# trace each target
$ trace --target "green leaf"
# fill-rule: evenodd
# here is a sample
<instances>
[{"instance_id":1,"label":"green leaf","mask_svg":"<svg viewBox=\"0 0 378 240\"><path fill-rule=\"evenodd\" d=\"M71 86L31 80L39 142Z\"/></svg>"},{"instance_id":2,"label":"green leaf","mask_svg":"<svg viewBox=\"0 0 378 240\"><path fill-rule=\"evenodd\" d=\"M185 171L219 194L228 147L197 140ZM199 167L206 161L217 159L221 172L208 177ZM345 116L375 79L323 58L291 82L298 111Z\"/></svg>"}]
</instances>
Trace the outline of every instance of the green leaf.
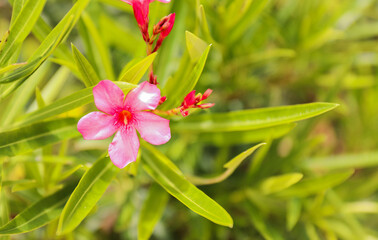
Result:
<instances>
[{"instance_id":1,"label":"green leaf","mask_svg":"<svg viewBox=\"0 0 378 240\"><path fill-rule=\"evenodd\" d=\"M199 79L201 75L205 65L211 46L210 44L202 54L196 65L195 65L193 69L189 68L185 71L188 71L188 75L185 75L184 78L178 77L177 78L176 74L174 78L170 78L166 84L165 93L167 97L167 101L161 106L165 109L168 109L178 107L188 93L193 90Z\"/></svg>"},{"instance_id":2,"label":"green leaf","mask_svg":"<svg viewBox=\"0 0 378 240\"><path fill-rule=\"evenodd\" d=\"M178 173L177 167L172 168L173 163L164 155L152 146L143 143L143 150L142 159L144 168L151 177L158 183L169 193L176 198L193 211L202 216L217 224L230 227L233 227L233 221L230 215L219 205L187 180L185 178L182 174ZM171 165L166 165L168 161Z\"/></svg>"},{"instance_id":3,"label":"green leaf","mask_svg":"<svg viewBox=\"0 0 378 240\"><path fill-rule=\"evenodd\" d=\"M12 71L21 67L27 64L26 62L22 63L17 63L9 65L3 68L0 68L0 75L7 72Z\"/></svg>"},{"instance_id":4,"label":"green leaf","mask_svg":"<svg viewBox=\"0 0 378 240\"><path fill-rule=\"evenodd\" d=\"M81 55L79 50L72 44L71 44L73 55L78 69L82 77L82 79L86 87L90 87L96 85L100 80L97 74L92 66L82 53Z\"/></svg>"},{"instance_id":5,"label":"green leaf","mask_svg":"<svg viewBox=\"0 0 378 240\"><path fill-rule=\"evenodd\" d=\"M96 48L96 50L99 54L100 57L98 59L101 61L97 64L101 67L99 67L100 76L103 80L105 78L111 80L115 80L115 78L113 70L113 65L112 60L107 47L103 39L98 30L98 28L94 23L91 18L88 14L84 12L82 15L82 19L85 25L87 31L94 43ZM105 73L101 74L103 70L104 72Z\"/></svg>"},{"instance_id":6,"label":"green leaf","mask_svg":"<svg viewBox=\"0 0 378 240\"><path fill-rule=\"evenodd\" d=\"M254 228L267 240L283 240L283 237L279 235L279 234L276 230L272 225L268 223L266 219L264 219L260 211L250 202L249 202L244 205L246 205L246 209L248 212L249 218L253 224ZM246 195L250 194L248 191Z\"/></svg>"},{"instance_id":7,"label":"green leaf","mask_svg":"<svg viewBox=\"0 0 378 240\"><path fill-rule=\"evenodd\" d=\"M0 228L0 235L18 234L32 231L45 225L57 218L58 218L62 211L64 204L73 190L75 186L74 184L70 184L55 193L45 197L39 200L24 210L13 219L5 225Z\"/></svg>"},{"instance_id":8,"label":"green leaf","mask_svg":"<svg viewBox=\"0 0 378 240\"><path fill-rule=\"evenodd\" d=\"M230 43L234 43L243 36L247 30L256 19L260 17L262 12L269 2L269 0L254 0L247 10L244 13L242 17L237 23L235 26L230 26L230 32L227 37L227 39ZM235 12L235 15L240 13ZM230 18L232 19L234 16Z\"/></svg>"},{"instance_id":9,"label":"green leaf","mask_svg":"<svg viewBox=\"0 0 378 240\"><path fill-rule=\"evenodd\" d=\"M19 52L15 50L22 44L22 43L29 34L42 11L45 4L47 0L27 0L17 17L10 29L9 35L1 53L0 58L0 66L5 66L13 55L13 54Z\"/></svg>"},{"instance_id":10,"label":"green leaf","mask_svg":"<svg viewBox=\"0 0 378 240\"><path fill-rule=\"evenodd\" d=\"M156 223L160 220L169 198L169 194L157 184L152 184L149 190L148 196L144 202L142 208L139 218L138 229L138 240L148 240L152 234Z\"/></svg>"},{"instance_id":11,"label":"green leaf","mask_svg":"<svg viewBox=\"0 0 378 240\"><path fill-rule=\"evenodd\" d=\"M64 208L59 220L57 232L58 235L68 233L74 230L84 219L90 212L104 193L113 179L119 171L117 167L116 168L108 157L102 157L95 162L93 166L89 169L87 171L81 179L78 185L70 197Z\"/></svg>"},{"instance_id":12,"label":"green leaf","mask_svg":"<svg viewBox=\"0 0 378 240\"><path fill-rule=\"evenodd\" d=\"M215 113L190 116L181 121L171 125L171 128L177 131L214 132L220 132L241 131L257 129L291 123L316 116L331 110L338 106L338 104L330 103L319 103L300 104L296 105L275 107L237 111L224 113Z\"/></svg>"},{"instance_id":13,"label":"green leaf","mask_svg":"<svg viewBox=\"0 0 378 240\"><path fill-rule=\"evenodd\" d=\"M156 52L152 54L151 54L140 61L133 66L120 76L119 81L127 82L133 84L137 84L149 68L153 62L157 54Z\"/></svg>"},{"instance_id":14,"label":"green leaf","mask_svg":"<svg viewBox=\"0 0 378 240\"><path fill-rule=\"evenodd\" d=\"M93 87L88 88L84 89L56 101L49 105L34 112L25 115L24 119L17 123L17 125L23 125L27 123L32 123L38 121L57 115L61 114L82 106L89 103L94 102L92 91ZM136 87L136 85L131 84L123 82L115 82L115 84L119 86L123 91L128 91Z\"/></svg>"},{"instance_id":15,"label":"green leaf","mask_svg":"<svg viewBox=\"0 0 378 240\"><path fill-rule=\"evenodd\" d=\"M192 33L188 31L186 31L186 45L190 56L192 61L195 62L199 60L205 51L208 46L208 44L204 41Z\"/></svg>"},{"instance_id":16,"label":"green leaf","mask_svg":"<svg viewBox=\"0 0 378 240\"><path fill-rule=\"evenodd\" d=\"M198 185L208 185L218 183L223 181L229 177L244 160L248 157L257 149L265 144L266 143L261 143L241 153L225 164L224 166L227 170L223 173L218 176L210 178L205 178L193 176L188 177L188 178L193 184Z\"/></svg>"},{"instance_id":17,"label":"green leaf","mask_svg":"<svg viewBox=\"0 0 378 240\"><path fill-rule=\"evenodd\" d=\"M71 9L65 16L47 36L38 48L34 53L29 59L26 65L18 69L11 74L1 79L0 83L7 83L19 80L18 82L13 84L7 85L1 89L1 99L7 96L20 86L24 82L53 52L70 32L74 26L79 17L81 13L89 2L89 0L78 0L75 4Z\"/></svg>"},{"instance_id":18,"label":"green leaf","mask_svg":"<svg viewBox=\"0 0 378 240\"><path fill-rule=\"evenodd\" d=\"M294 196L299 197L304 197L331 188L340 184L344 182L354 174L354 169L345 171L334 173L319 177L314 178L306 179L276 194L282 197L290 197Z\"/></svg>"},{"instance_id":19,"label":"green leaf","mask_svg":"<svg viewBox=\"0 0 378 240\"><path fill-rule=\"evenodd\" d=\"M295 184L300 181L303 177L303 174L299 173L287 173L289 174L285 174L277 176L270 177L266 179L262 182L260 187L263 193L265 194L269 194L281 191Z\"/></svg>"},{"instance_id":20,"label":"green leaf","mask_svg":"<svg viewBox=\"0 0 378 240\"><path fill-rule=\"evenodd\" d=\"M378 166L378 152L365 152L367 153L350 154L331 156L330 157L314 158L308 159L305 163L305 167L309 169L324 170L344 169L355 168L363 168L374 167Z\"/></svg>"},{"instance_id":21,"label":"green leaf","mask_svg":"<svg viewBox=\"0 0 378 240\"><path fill-rule=\"evenodd\" d=\"M80 135L76 128L77 120L70 118L65 119L61 119L44 122L41 122L23 127L13 130L4 132L0 132L0 156L15 156L15 155L32 151L40 147L55 143L60 141L64 139L68 139L76 137Z\"/></svg>"},{"instance_id":22,"label":"green leaf","mask_svg":"<svg viewBox=\"0 0 378 240\"><path fill-rule=\"evenodd\" d=\"M289 231L291 231L297 223L300 217L302 205L300 200L296 198L291 198L293 199L288 200L287 208L286 223L287 221L286 229Z\"/></svg>"},{"instance_id":23,"label":"green leaf","mask_svg":"<svg viewBox=\"0 0 378 240\"><path fill-rule=\"evenodd\" d=\"M274 139L279 138L291 131L296 125L296 123L287 124L271 127L264 128L253 130L242 131L230 132L208 132L200 133L196 141L218 146L225 146L241 144L248 144L266 140L267 139Z\"/></svg>"},{"instance_id":24,"label":"green leaf","mask_svg":"<svg viewBox=\"0 0 378 240\"><path fill-rule=\"evenodd\" d=\"M49 68L48 64L42 66L32 75L27 83L23 86L17 90L11 98L6 107L2 112L2 116L0 118L0 126L5 127L12 123L17 115L21 113L25 108L26 104L30 101L30 98L34 91L36 87L44 78L48 72Z\"/></svg>"}]
</instances>

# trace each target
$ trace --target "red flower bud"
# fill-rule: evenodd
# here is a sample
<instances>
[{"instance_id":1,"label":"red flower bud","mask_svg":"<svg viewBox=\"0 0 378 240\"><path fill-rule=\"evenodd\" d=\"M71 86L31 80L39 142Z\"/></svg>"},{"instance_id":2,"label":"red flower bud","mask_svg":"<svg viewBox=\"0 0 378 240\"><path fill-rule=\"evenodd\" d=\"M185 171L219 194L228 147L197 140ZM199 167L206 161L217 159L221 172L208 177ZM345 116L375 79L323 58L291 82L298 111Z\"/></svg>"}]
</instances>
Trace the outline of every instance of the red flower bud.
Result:
<instances>
[{"instance_id":1,"label":"red flower bud","mask_svg":"<svg viewBox=\"0 0 378 240\"><path fill-rule=\"evenodd\" d=\"M213 107L215 104L213 103L207 103L198 105L196 106L202 109L205 109Z\"/></svg>"},{"instance_id":2,"label":"red flower bud","mask_svg":"<svg viewBox=\"0 0 378 240\"><path fill-rule=\"evenodd\" d=\"M212 89L207 89L202 96L202 100L204 100L208 98L211 94L213 91Z\"/></svg>"},{"instance_id":3,"label":"red flower bud","mask_svg":"<svg viewBox=\"0 0 378 240\"><path fill-rule=\"evenodd\" d=\"M165 96L164 96L160 98L159 105L160 105L166 101L167 97Z\"/></svg>"},{"instance_id":4,"label":"red flower bud","mask_svg":"<svg viewBox=\"0 0 378 240\"><path fill-rule=\"evenodd\" d=\"M171 31L173 27L175 19L175 13L173 13L169 15L166 17L162 19L164 19L166 18L161 26L161 33L160 38L164 38L163 39L167 37Z\"/></svg>"},{"instance_id":5,"label":"red flower bud","mask_svg":"<svg viewBox=\"0 0 378 240\"><path fill-rule=\"evenodd\" d=\"M195 90L192 91L188 94L187 95L184 99L184 100L181 106L188 107L195 104L196 102L195 94Z\"/></svg>"}]
</instances>

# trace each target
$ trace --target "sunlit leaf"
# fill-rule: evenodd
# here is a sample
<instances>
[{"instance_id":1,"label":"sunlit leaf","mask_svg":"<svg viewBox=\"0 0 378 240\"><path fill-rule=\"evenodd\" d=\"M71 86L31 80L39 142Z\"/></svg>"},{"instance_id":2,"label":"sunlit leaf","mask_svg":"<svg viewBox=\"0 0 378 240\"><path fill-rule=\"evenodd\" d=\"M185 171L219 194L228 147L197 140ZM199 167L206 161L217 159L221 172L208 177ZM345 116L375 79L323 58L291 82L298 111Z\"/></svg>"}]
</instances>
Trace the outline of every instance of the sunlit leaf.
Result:
<instances>
[{"instance_id":1,"label":"sunlit leaf","mask_svg":"<svg viewBox=\"0 0 378 240\"><path fill-rule=\"evenodd\" d=\"M320 191L326 190L330 188L338 185L344 182L354 174L354 170L347 170L345 171L328 174L324 176L313 178L305 179L294 185L288 188L283 191L276 193L279 196L286 197L290 197L294 196L299 197L304 197L309 195L314 194Z\"/></svg>"},{"instance_id":2,"label":"sunlit leaf","mask_svg":"<svg viewBox=\"0 0 378 240\"><path fill-rule=\"evenodd\" d=\"M303 175L304 174L298 173L288 173L282 175L270 177L266 179L262 182L260 187L263 193L265 194L269 194L281 191L289 187L298 182L302 179Z\"/></svg>"},{"instance_id":3,"label":"sunlit leaf","mask_svg":"<svg viewBox=\"0 0 378 240\"><path fill-rule=\"evenodd\" d=\"M217 224L232 227L233 225L233 221L229 214L219 205L213 200L183 177L183 175L179 174L165 163L170 162L169 159L153 147L143 143L143 156L142 154L143 165L148 174L169 193L176 198L193 211L202 216Z\"/></svg>"},{"instance_id":4,"label":"sunlit leaf","mask_svg":"<svg viewBox=\"0 0 378 240\"><path fill-rule=\"evenodd\" d=\"M199 60L205 51L208 46L208 44L204 41L192 33L188 31L186 31L186 45L190 56L192 61L195 62Z\"/></svg>"},{"instance_id":5,"label":"sunlit leaf","mask_svg":"<svg viewBox=\"0 0 378 240\"><path fill-rule=\"evenodd\" d=\"M293 123L291 124L281 125L272 127L264 128L253 130L242 131L228 132L208 132L200 133L196 141L199 142L203 142L212 145L220 146L224 146L242 144L248 144L266 140L267 139L274 139L279 138L288 133L297 125Z\"/></svg>"},{"instance_id":6,"label":"sunlit leaf","mask_svg":"<svg viewBox=\"0 0 378 240\"><path fill-rule=\"evenodd\" d=\"M153 62L157 54L156 52L152 54L151 54L140 61L138 62L120 76L119 81L127 82L133 84L137 84L144 75L149 68Z\"/></svg>"},{"instance_id":7,"label":"sunlit leaf","mask_svg":"<svg viewBox=\"0 0 378 240\"><path fill-rule=\"evenodd\" d=\"M165 93L167 97L167 101L161 106L165 109L168 109L178 107L181 103L186 95L194 88L198 81L201 75L205 65L211 46L210 44L202 54L200 58L196 64L193 69L187 68L188 74L183 78L175 76L174 78L170 78L166 84Z\"/></svg>"},{"instance_id":8,"label":"sunlit leaf","mask_svg":"<svg viewBox=\"0 0 378 240\"><path fill-rule=\"evenodd\" d=\"M338 104L330 103L308 103L310 104L305 104L286 106L275 107L237 111L224 113L219 113L205 114L193 116L189 116L183 120L172 125L172 128L177 131L215 132L243 131L263 128L290 123L313 117L331 110L338 106Z\"/></svg>"},{"instance_id":9,"label":"sunlit leaf","mask_svg":"<svg viewBox=\"0 0 378 240\"><path fill-rule=\"evenodd\" d=\"M0 66L5 66L14 53L17 53L16 49L19 47L31 31L41 12L47 0L27 0L11 27L6 43L5 43L0 56Z\"/></svg>"},{"instance_id":10,"label":"sunlit leaf","mask_svg":"<svg viewBox=\"0 0 378 240\"><path fill-rule=\"evenodd\" d=\"M79 50L72 44L71 43L73 55L78 69L82 77L81 79L82 79L86 87L90 87L96 85L100 80L97 74L92 66L82 53L81 55Z\"/></svg>"},{"instance_id":11,"label":"sunlit leaf","mask_svg":"<svg viewBox=\"0 0 378 240\"><path fill-rule=\"evenodd\" d=\"M305 167L309 169L318 169L329 170L338 169L361 168L365 168L374 167L378 166L378 152L365 152L367 153L349 154L332 156L328 157L312 158L308 159L305 164Z\"/></svg>"}]
</instances>

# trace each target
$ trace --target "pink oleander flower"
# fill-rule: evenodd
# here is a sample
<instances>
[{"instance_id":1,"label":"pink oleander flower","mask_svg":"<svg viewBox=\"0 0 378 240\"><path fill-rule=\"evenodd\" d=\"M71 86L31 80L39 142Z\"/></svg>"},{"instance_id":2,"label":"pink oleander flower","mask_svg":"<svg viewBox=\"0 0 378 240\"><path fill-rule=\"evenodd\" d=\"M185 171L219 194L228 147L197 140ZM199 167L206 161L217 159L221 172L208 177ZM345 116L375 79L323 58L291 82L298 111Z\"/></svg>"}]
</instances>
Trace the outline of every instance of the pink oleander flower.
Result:
<instances>
[{"instance_id":1,"label":"pink oleander flower","mask_svg":"<svg viewBox=\"0 0 378 240\"><path fill-rule=\"evenodd\" d=\"M122 0L133 7L134 15L141 31L144 39L145 41L149 41L148 30L148 25L149 21L148 17L149 13L149 4L155 0ZM168 3L171 1L169 0L157 0L164 3Z\"/></svg>"},{"instance_id":2,"label":"pink oleander flower","mask_svg":"<svg viewBox=\"0 0 378 240\"><path fill-rule=\"evenodd\" d=\"M122 168L130 163L135 161L139 150L139 140L136 131L137 130L142 138L151 144L158 145L164 144L170 140L171 134L168 120L146 110L155 110L161 99L160 91L156 86L145 81L136 88L132 90L125 96L119 87L109 80L103 80L96 85L93 89L94 100L96 106L101 112L91 112L80 119L77 126L78 130L86 140L99 140L107 138L116 133L114 138L108 149L109 155L111 160L117 167Z\"/></svg>"}]
</instances>

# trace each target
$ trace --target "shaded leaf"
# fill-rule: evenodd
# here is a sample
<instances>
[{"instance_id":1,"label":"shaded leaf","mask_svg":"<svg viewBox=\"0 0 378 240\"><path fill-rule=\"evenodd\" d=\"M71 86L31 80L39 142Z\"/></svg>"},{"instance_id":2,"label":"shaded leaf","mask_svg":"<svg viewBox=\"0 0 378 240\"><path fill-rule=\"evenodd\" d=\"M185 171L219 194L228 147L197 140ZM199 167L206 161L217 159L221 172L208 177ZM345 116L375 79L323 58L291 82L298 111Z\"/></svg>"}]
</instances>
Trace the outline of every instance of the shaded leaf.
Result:
<instances>
[{"instance_id":1,"label":"shaded leaf","mask_svg":"<svg viewBox=\"0 0 378 240\"><path fill-rule=\"evenodd\" d=\"M224 166L227 170L223 173L218 176L210 178L206 178L194 176L187 177L193 184L198 185L206 185L218 183L223 181L229 177L244 160L249 156L257 149L266 143L261 143L241 153L225 164Z\"/></svg>"},{"instance_id":2,"label":"shaded leaf","mask_svg":"<svg viewBox=\"0 0 378 240\"><path fill-rule=\"evenodd\" d=\"M64 204L73 190L76 184L70 184L53 194L45 197L39 200L27 208L19 214L13 219L5 225L0 228L0 235L4 235L15 234L23 233L31 231L41 227L58 218L62 211Z\"/></svg>"},{"instance_id":3,"label":"shaded leaf","mask_svg":"<svg viewBox=\"0 0 378 240\"><path fill-rule=\"evenodd\" d=\"M108 186L119 171L117 167L116 168L108 157L103 157L98 159L91 168L87 170L67 202L60 217L57 232L58 235L64 234L73 231L84 219L90 212L104 193Z\"/></svg>"},{"instance_id":4,"label":"shaded leaf","mask_svg":"<svg viewBox=\"0 0 378 240\"><path fill-rule=\"evenodd\" d=\"M3 132L0 133L0 155L4 156L13 156L19 154L28 152L44 146L58 142L64 139L68 139L76 137L80 135L76 128L77 120L72 118L67 118L65 119L61 119L44 122L41 122L12 130Z\"/></svg>"},{"instance_id":5,"label":"shaded leaf","mask_svg":"<svg viewBox=\"0 0 378 240\"><path fill-rule=\"evenodd\" d=\"M143 240L148 240L152 234L156 223L160 220L169 198L169 196L165 190L161 188L158 184L154 184L150 187L148 195L143 204L141 212L139 217L138 230L138 239Z\"/></svg>"}]
</instances>

